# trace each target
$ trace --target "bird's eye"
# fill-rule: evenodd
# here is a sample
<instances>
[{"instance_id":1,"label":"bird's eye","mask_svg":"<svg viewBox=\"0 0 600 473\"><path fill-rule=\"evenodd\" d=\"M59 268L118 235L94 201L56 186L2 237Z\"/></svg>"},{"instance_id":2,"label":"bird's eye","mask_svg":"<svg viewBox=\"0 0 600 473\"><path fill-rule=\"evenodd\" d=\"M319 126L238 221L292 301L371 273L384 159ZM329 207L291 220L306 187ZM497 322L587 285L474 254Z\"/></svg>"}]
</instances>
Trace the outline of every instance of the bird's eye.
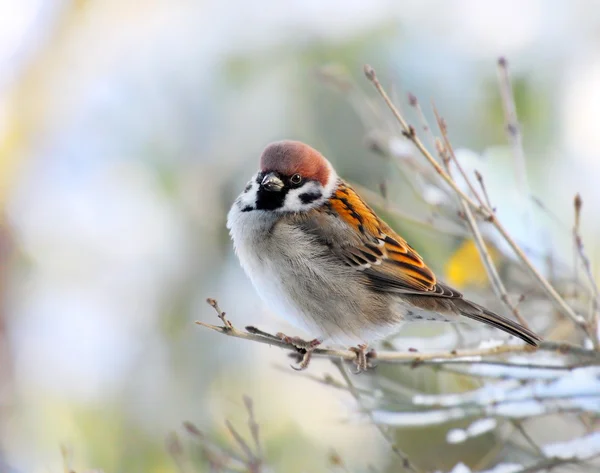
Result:
<instances>
[{"instance_id":1,"label":"bird's eye","mask_svg":"<svg viewBox=\"0 0 600 473\"><path fill-rule=\"evenodd\" d=\"M302 182L302 178L300 174L295 174L291 176L290 181L292 184L297 185L301 183Z\"/></svg>"}]
</instances>

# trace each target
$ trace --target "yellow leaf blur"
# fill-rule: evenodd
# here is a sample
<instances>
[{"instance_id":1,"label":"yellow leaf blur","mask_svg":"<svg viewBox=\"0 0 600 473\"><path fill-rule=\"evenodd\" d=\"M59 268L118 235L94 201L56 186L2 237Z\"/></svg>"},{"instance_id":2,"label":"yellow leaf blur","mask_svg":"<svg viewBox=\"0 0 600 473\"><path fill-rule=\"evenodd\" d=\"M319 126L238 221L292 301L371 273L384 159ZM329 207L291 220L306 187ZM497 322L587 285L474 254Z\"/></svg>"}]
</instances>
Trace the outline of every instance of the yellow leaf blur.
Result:
<instances>
[{"instance_id":1,"label":"yellow leaf blur","mask_svg":"<svg viewBox=\"0 0 600 473\"><path fill-rule=\"evenodd\" d=\"M445 268L446 279L449 284L458 288L473 287L484 287L489 284L487 274L474 241L466 238L456 250L448 261ZM493 246L488 243L488 249L493 261L497 264L501 258L500 252Z\"/></svg>"}]
</instances>

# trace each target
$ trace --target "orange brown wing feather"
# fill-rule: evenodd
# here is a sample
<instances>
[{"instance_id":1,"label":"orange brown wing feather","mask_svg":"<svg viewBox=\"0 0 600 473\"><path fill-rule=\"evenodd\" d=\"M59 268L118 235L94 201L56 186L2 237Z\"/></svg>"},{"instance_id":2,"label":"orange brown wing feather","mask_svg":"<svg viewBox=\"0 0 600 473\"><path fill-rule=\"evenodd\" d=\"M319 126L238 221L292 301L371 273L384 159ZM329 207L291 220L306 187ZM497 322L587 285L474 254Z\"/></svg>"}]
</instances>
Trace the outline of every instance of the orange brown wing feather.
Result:
<instances>
[{"instance_id":1,"label":"orange brown wing feather","mask_svg":"<svg viewBox=\"0 0 600 473\"><path fill-rule=\"evenodd\" d=\"M396 288L423 294L441 295L445 292L443 287L438 285L434 273L427 267L422 258L413 248L384 222L379 219L375 213L360 197L352 188L342 182L330 200L331 209L338 214L340 218L360 234L360 245L346 247L345 252L350 263L356 265L380 285L388 285L390 289Z\"/></svg>"}]
</instances>

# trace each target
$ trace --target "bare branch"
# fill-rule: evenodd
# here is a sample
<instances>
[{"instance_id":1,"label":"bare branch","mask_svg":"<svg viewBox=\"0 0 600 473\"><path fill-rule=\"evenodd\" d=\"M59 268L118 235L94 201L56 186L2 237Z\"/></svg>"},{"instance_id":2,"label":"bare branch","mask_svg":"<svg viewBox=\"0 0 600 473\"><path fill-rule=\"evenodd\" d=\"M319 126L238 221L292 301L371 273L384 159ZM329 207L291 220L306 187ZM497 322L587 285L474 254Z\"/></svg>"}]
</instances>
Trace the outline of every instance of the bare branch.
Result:
<instances>
[{"instance_id":1,"label":"bare branch","mask_svg":"<svg viewBox=\"0 0 600 473\"><path fill-rule=\"evenodd\" d=\"M583 203L580 194L576 194L574 199L575 219L573 230L573 235L576 251L582 263L589 281L593 297L592 308L593 314L589 321L590 325L590 331L596 333L592 338L597 349L600 345L600 333L597 333L597 329L600 317L600 291L592 270L591 263L586 253L580 231L581 211Z\"/></svg>"},{"instance_id":2,"label":"bare branch","mask_svg":"<svg viewBox=\"0 0 600 473\"><path fill-rule=\"evenodd\" d=\"M368 409L363 409L370 418L373 424L378 430L390 446L392 450L400 459L404 468L415 473L417 470L404 452L397 447L386 426L376 423L374 420L372 411ZM352 382L343 364L339 359L333 359L332 361L339 370L347 385L349 391L356 400L359 406L362 408L362 402L360 394Z\"/></svg>"},{"instance_id":3,"label":"bare branch","mask_svg":"<svg viewBox=\"0 0 600 473\"><path fill-rule=\"evenodd\" d=\"M488 208L471 182L470 178L468 177L461 164L458 160L451 145L448 135L447 125L444 119L440 115L434 103L432 103L434 114L443 139L444 147L449 157L455 164L458 170L468 187L479 203L482 208ZM448 164L446 170L448 175L452 178ZM465 207L467 204L465 201ZM462 199L463 203L464 199ZM491 205L489 209L491 209Z\"/></svg>"},{"instance_id":4,"label":"bare branch","mask_svg":"<svg viewBox=\"0 0 600 473\"><path fill-rule=\"evenodd\" d=\"M402 131L405 137L412 141L413 143L421 153L432 165L436 171L451 188L471 205L476 210L486 216L487 212L462 191L450 176L444 170L438 163L415 133L414 128L405 120L391 100L381 85L377 77L373 68L369 65L365 65L364 69L366 77L371 81L386 103L402 127Z\"/></svg>"},{"instance_id":5,"label":"bare branch","mask_svg":"<svg viewBox=\"0 0 600 473\"><path fill-rule=\"evenodd\" d=\"M502 56L498 61L498 74L502 105L504 110L507 135L511 145L515 163L515 168L518 188L522 195L528 195L527 182L527 176L524 152L522 141L522 136L519 125L513 91L506 59Z\"/></svg>"},{"instance_id":6,"label":"bare branch","mask_svg":"<svg viewBox=\"0 0 600 473\"><path fill-rule=\"evenodd\" d=\"M483 178L483 177L479 171L475 170L475 174L477 181L478 181L484 196L486 203L486 204L490 209L495 210L492 206Z\"/></svg>"},{"instance_id":7,"label":"bare branch","mask_svg":"<svg viewBox=\"0 0 600 473\"><path fill-rule=\"evenodd\" d=\"M496 217L493 210L484 205L479 205L465 193L439 164L416 135L414 128L403 117L390 99L377 78L374 70L370 65L365 65L364 69L366 77L371 81L390 109L401 126L403 135L412 142L448 185L473 209L491 222L520 259L528 269L533 277L538 281L551 300L560 308L562 313L568 317L590 337L589 329L584 318L577 314L566 302L538 270Z\"/></svg>"},{"instance_id":8,"label":"bare branch","mask_svg":"<svg viewBox=\"0 0 600 473\"><path fill-rule=\"evenodd\" d=\"M260 441L260 429L258 424L255 419L253 401L249 396L244 396L244 401L246 408L248 412L248 425L256 448L257 452L259 458L262 458L262 449Z\"/></svg>"},{"instance_id":9,"label":"bare branch","mask_svg":"<svg viewBox=\"0 0 600 473\"><path fill-rule=\"evenodd\" d=\"M511 353L533 353L537 351L545 351L571 355L587 359L596 362L600 362L600 353L570 344L545 341L538 348L528 345L511 345L507 344L490 348L457 350L439 352L421 353L414 351L405 352L385 351L380 351L376 353L374 361L381 363L403 363L417 366L431 362L438 363L443 360L455 360L463 358L494 356ZM292 351L297 351L296 347L285 342L276 336L250 326L244 331L238 330L227 320L228 326L217 326L200 321L196 321L197 324L223 334L233 337L280 347ZM313 356L340 359L352 362L356 360L356 353L350 350L339 349L319 346L313 350Z\"/></svg>"},{"instance_id":10,"label":"bare branch","mask_svg":"<svg viewBox=\"0 0 600 473\"><path fill-rule=\"evenodd\" d=\"M244 403L248 413L248 425L257 451L252 450L248 443L229 421L225 422L228 430L237 444L243 452L243 457L229 449L219 445L204 434L191 422L184 422L184 426L188 433L198 440L202 448L203 453L212 471L237 471L249 473L261 473L263 470L263 459L259 436L259 427L255 420L252 401L248 396L244 396ZM215 300L209 299L208 303L216 309L219 314L222 314Z\"/></svg>"},{"instance_id":11,"label":"bare branch","mask_svg":"<svg viewBox=\"0 0 600 473\"><path fill-rule=\"evenodd\" d=\"M449 221L434 221L433 219L427 220L414 216L408 214L404 211L396 206L391 204L378 194L356 183L352 182L352 186L374 206L379 206L389 213L405 221L422 227L427 230L433 230L442 233L446 235L462 237L468 236L468 231L460 227L453 222Z\"/></svg>"},{"instance_id":12,"label":"bare branch","mask_svg":"<svg viewBox=\"0 0 600 473\"><path fill-rule=\"evenodd\" d=\"M482 236L477 223L470 208L462 198L460 203L468 223L473 235L476 246L492 287L498 298L505 304L515 317L524 327L529 328L527 321L522 316L517 308L510 302L507 291L502 281L484 240ZM434 112L443 138L445 150L457 167L472 191L483 205L483 201L471 183L456 156L447 134L447 129L434 104ZM447 171L450 176L450 167L446 164ZM483 178L480 182L483 183Z\"/></svg>"}]
</instances>

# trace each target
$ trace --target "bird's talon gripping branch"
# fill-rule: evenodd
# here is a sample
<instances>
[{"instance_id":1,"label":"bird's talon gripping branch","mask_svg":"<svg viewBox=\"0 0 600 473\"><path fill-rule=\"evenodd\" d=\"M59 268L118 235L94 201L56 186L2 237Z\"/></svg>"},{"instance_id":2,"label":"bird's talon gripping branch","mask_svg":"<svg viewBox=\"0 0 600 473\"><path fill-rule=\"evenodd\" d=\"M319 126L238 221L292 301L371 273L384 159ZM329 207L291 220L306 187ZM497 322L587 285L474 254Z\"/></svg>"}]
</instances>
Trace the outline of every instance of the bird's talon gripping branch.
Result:
<instances>
[{"instance_id":1,"label":"bird's talon gripping branch","mask_svg":"<svg viewBox=\"0 0 600 473\"><path fill-rule=\"evenodd\" d=\"M299 337L290 337L280 332L275 335L286 343L296 348L298 357L298 366L290 365L294 370L299 371L305 370L309 366L314 349L322 343L319 339L315 339L308 341L304 340Z\"/></svg>"},{"instance_id":2,"label":"bird's talon gripping branch","mask_svg":"<svg viewBox=\"0 0 600 473\"><path fill-rule=\"evenodd\" d=\"M367 350L369 346L366 344L360 344L355 347L351 347L349 350L356 353L356 358L354 361L356 368L355 375L368 370L373 367L371 360L376 357L376 353L374 349Z\"/></svg>"}]
</instances>

